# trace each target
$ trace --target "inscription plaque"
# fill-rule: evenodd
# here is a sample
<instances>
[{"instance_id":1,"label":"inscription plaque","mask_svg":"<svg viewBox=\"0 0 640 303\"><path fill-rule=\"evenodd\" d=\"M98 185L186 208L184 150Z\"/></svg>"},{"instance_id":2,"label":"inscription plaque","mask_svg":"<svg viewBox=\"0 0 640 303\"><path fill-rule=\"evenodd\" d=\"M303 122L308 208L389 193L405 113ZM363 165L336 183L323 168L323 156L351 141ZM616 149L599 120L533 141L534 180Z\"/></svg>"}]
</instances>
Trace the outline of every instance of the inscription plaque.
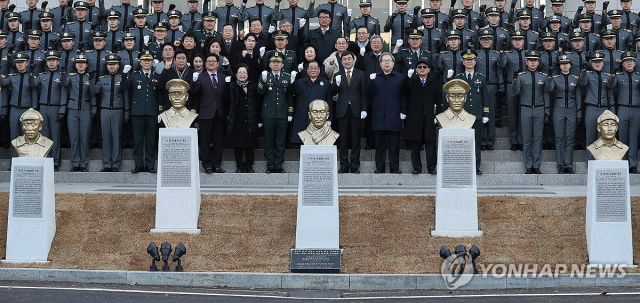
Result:
<instances>
[{"instance_id":1,"label":"inscription plaque","mask_svg":"<svg viewBox=\"0 0 640 303\"><path fill-rule=\"evenodd\" d=\"M339 249L292 249L291 254L291 262L290 266L291 272L304 273L339 273L341 264L341 255L342 251Z\"/></svg>"},{"instance_id":2,"label":"inscription plaque","mask_svg":"<svg viewBox=\"0 0 640 303\"><path fill-rule=\"evenodd\" d=\"M162 158L161 185L163 187L191 187L191 136L168 136L166 135L161 137Z\"/></svg>"},{"instance_id":3,"label":"inscription plaque","mask_svg":"<svg viewBox=\"0 0 640 303\"><path fill-rule=\"evenodd\" d=\"M303 177L302 184L302 198L301 196L303 206L333 206L333 195L334 191L333 172L332 170L334 166L332 162L333 161L332 154L317 154L303 154L301 159L302 163L302 169L301 173Z\"/></svg>"},{"instance_id":4,"label":"inscription plaque","mask_svg":"<svg viewBox=\"0 0 640 303\"><path fill-rule=\"evenodd\" d=\"M596 222L627 222L626 176L626 171L622 169L600 169L596 171Z\"/></svg>"},{"instance_id":5,"label":"inscription plaque","mask_svg":"<svg viewBox=\"0 0 640 303\"><path fill-rule=\"evenodd\" d=\"M13 200L13 211L12 216L15 218L43 218L43 175L44 168L41 166L14 165Z\"/></svg>"},{"instance_id":6,"label":"inscription plaque","mask_svg":"<svg viewBox=\"0 0 640 303\"><path fill-rule=\"evenodd\" d=\"M442 139L443 145L442 150L445 151L442 156L441 170L442 174L442 188L472 188L474 169L473 165L474 149L473 137L447 137Z\"/></svg>"}]
</instances>

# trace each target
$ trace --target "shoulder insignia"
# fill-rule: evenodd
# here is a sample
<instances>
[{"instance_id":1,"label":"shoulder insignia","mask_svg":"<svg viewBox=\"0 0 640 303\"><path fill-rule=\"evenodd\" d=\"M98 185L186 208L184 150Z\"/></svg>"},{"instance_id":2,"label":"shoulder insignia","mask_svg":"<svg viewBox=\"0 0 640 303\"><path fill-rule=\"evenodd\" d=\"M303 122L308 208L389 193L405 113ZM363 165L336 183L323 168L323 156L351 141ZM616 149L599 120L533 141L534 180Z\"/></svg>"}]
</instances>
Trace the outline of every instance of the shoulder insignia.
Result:
<instances>
[{"instance_id":1,"label":"shoulder insignia","mask_svg":"<svg viewBox=\"0 0 640 303\"><path fill-rule=\"evenodd\" d=\"M47 73L45 70L44 72L40 72L39 75L46 75Z\"/></svg>"},{"instance_id":2,"label":"shoulder insignia","mask_svg":"<svg viewBox=\"0 0 640 303\"><path fill-rule=\"evenodd\" d=\"M282 72L282 74L288 76L292 76L290 74L286 72Z\"/></svg>"},{"instance_id":3,"label":"shoulder insignia","mask_svg":"<svg viewBox=\"0 0 640 303\"><path fill-rule=\"evenodd\" d=\"M546 73L540 72L539 72L541 75L548 76Z\"/></svg>"},{"instance_id":4,"label":"shoulder insignia","mask_svg":"<svg viewBox=\"0 0 640 303\"><path fill-rule=\"evenodd\" d=\"M70 73L67 75L72 76L77 75L77 73Z\"/></svg>"},{"instance_id":5,"label":"shoulder insignia","mask_svg":"<svg viewBox=\"0 0 640 303\"><path fill-rule=\"evenodd\" d=\"M527 73L523 71L523 72L518 73L518 75L523 75Z\"/></svg>"},{"instance_id":6,"label":"shoulder insignia","mask_svg":"<svg viewBox=\"0 0 640 303\"><path fill-rule=\"evenodd\" d=\"M74 21L73 21L65 23L69 25L75 23Z\"/></svg>"},{"instance_id":7,"label":"shoulder insignia","mask_svg":"<svg viewBox=\"0 0 640 303\"><path fill-rule=\"evenodd\" d=\"M623 73L621 72L617 72L616 75L623 75Z\"/></svg>"},{"instance_id":8,"label":"shoulder insignia","mask_svg":"<svg viewBox=\"0 0 640 303\"><path fill-rule=\"evenodd\" d=\"M557 78L561 75L553 75L552 78Z\"/></svg>"},{"instance_id":9,"label":"shoulder insignia","mask_svg":"<svg viewBox=\"0 0 640 303\"><path fill-rule=\"evenodd\" d=\"M456 77L461 76L465 76L464 75L463 73L459 73L454 76Z\"/></svg>"},{"instance_id":10,"label":"shoulder insignia","mask_svg":"<svg viewBox=\"0 0 640 303\"><path fill-rule=\"evenodd\" d=\"M15 76L16 74L17 73L13 73L9 74L9 76Z\"/></svg>"},{"instance_id":11,"label":"shoulder insignia","mask_svg":"<svg viewBox=\"0 0 640 303\"><path fill-rule=\"evenodd\" d=\"M580 77L576 75L574 75L572 74L571 76L577 79L581 78Z\"/></svg>"},{"instance_id":12,"label":"shoulder insignia","mask_svg":"<svg viewBox=\"0 0 640 303\"><path fill-rule=\"evenodd\" d=\"M98 78L105 78L109 75L103 75Z\"/></svg>"},{"instance_id":13,"label":"shoulder insignia","mask_svg":"<svg viewBox=\"0 0 640 303\"><path fill-rule=\"evenodd\" d=\"M93 50L86 50L85 53L90 53L96 51L92 49Z\"/></svg>"},{"instance_id":14,"label":"shoulder insignia","mask_svg":"<svg viewBox=\"0 0 640 303\"><path fill-rule=\"evenodd\" d=\"M4 79L5 77L6 79L6 75L2 74L1 76L0 74L0 77Z\"/></svg>"},{"instance_id":15,"label":"shoulder insignia","mask_svg":"<svg viewBox=\"0 0 640 303\"><path fill-rule=\"evenodd\" d=\"M538 35L540 34L536 31L534 31L532 30L531 32L537 35Z\"/></svg>"}]
</instances>

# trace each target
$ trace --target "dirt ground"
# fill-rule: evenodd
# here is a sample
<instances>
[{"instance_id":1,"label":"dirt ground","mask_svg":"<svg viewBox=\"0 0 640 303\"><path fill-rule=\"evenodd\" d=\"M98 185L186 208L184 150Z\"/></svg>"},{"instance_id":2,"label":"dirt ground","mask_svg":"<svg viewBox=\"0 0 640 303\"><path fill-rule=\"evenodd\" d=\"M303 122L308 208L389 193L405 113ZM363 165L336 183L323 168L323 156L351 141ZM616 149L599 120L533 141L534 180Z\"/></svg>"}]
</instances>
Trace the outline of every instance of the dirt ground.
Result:
<instances>
[{"instance_id":1,"label":"dirt ground","mask_svg":"<svg viewBox=\"0 0 640 303\"><path fill-rule=\"evenodd\" d=\"M155 226L155 194L56 194L57 231L49 256L51 263L10 265L0 263L0 267L22 267L115 270L147 270L152 260L146 253L146 246L153 241L158 245L166 240L174 246L182 241L187 248L187 253L182 259L186 271L289 272L290 250L295 247L296 196L207 195L203 195L199 225L202 231L200 235L171 234L153 234L148 231ZM412 196L342 196L340 200L340 244L344 250L342 273L439 273L441 260L438 254L441 245L446 244L452 248L459 244L475 243L482 250L478 262L485 264L587 264L587 253L585 231L585 198L549 198L504 196L480 197L478 203L480 228L484 234L481 238L432 238L430 232L434 227L434 197ZM8 201L8 193L0 193L0 257L5 257ZM640 198L632 198L632 215L634 242L634 264L639 264Z\"/></svg>"}]
</instances>

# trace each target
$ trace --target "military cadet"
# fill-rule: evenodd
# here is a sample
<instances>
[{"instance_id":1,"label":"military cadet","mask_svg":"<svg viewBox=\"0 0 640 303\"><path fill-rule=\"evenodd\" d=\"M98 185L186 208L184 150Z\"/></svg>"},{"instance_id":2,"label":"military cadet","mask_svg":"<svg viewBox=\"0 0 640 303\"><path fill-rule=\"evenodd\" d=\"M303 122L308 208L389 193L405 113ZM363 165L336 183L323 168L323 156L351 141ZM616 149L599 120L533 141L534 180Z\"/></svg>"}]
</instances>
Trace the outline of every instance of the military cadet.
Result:
<instances>
[{"instance_id":1,"label":"military cadet","mask_svg":"<svg viewBox=\"0 0 640 303\"><path fill-rule=\"evenodd\" d=\"M576 132L576 127L582 119L582 99L581 88L579 84L579 76L571 73L571 68L572 62L570 57L565 54L558 57L559 67L559 73L547 79L545 87L546 91L550 93L550 100L553 104L552 117L555 136L557 169L559 174L574 174L572 159L573 159L574 140Z\"/></svg>"},{"instance_id":2,"label":"military cadet","mask_svg":"<svg viewBox=\"0 0 640 303\"><path fill-rule=\"evenodd\" d=\"M525 0L525 7L515 10L514 11L515 5L518 1L516 0L512 0L511 5L512 9L509 18L510 22L514 23L518 22L522 15L527 16L531 19L530 28L531 30L536 31L543 25L544 16L544 12L538 8L534 7L535 0ZM524 11L527 14L523 14Z\"/></svg>"},{"instance_id":3,"label":"military cadet","mask_svg":"<svg viewBox=\"0 0 640 303\"><path fill-rule=\"evenodd\" d=\"M601 34L601 40L603 47L602 52L606 53L605 54L604 61L604 65L602 71L606 73L615 74L618 70L622 70L620 67L622 52L616 48L616 31L612 29L604 29Z\"/></svg>"},{"instance_id":4,"label":"military cadet","mask_svg":"<svg viewBox=\"0 0 640 303\"><path fill-rule=\"evenodd\" d=\"M260 59L260 66L262 70L270 71L270 59L275 52L279 52L279 56L282 60L282 65L280 68L282 72L290 73L295 70L298 63L297 57L294 51L285 49L287 44L289 36L287 32L282 30L278 30L273 33L276 49L264 53L264 54Z\"/></svg>"},{"instance_id":5,"label":"military cadet","mask_svg":"<svg viewBox=\"0 0 640 303\"><path fill-rule=\"evenodd\" d=\"M131 0L121 0L121 4L114 4L110 9L111 11L115 11L119 13L121 18L118 26L120 31L124 31L135 26L133 14L134 10L137 8L131 5Z\"/></svg>"},{"instance_id":6,"label":"military cadet","mask_svg":"<svg viewBox=\"0 0 640 303\"><path fill-rule=\"evenodd\" d=\"M21 18L21 22L23 26L23 30L40 29L39 21L38 23L37 17L40 12L37 7L38 0L26 0L27 8L25 11L20 12Z\"/></svg>"},{"instance_id":7,"label":"military cadet","mask_svg":"<svg viewBox=\"0 0 640 303\"><path fill-rule=\"evenodd\" d=\"M500 13L499 18L498 24L497 26L504 29L508 32L509 32L515 29L514 28L513 23L509 23L509 14L511 13L505 10L506 6L506 0L494 0L494 4ZM515 7L514 5L511 9L511 11L513 11ZM513 6L513 1L512 4Z\"/></svg>"},{"instance_id":8,"label":"military cadet","mask_svg":"<svg viewBox=\"0 0 640 303\"><path fill-rule=\"evenodd\" d=\"M596 51L600 42L600 38L597 33L596 35L593 31L592 15L588 14L580 14L577 19L579 22L578 24L581 32L584 34L584 52L591 52Z\"/></svg>"},{"instance_id":9,"label":"military cadet","mask_svg":"<svg viewBox=\"0 0 640 303\"><path fill-rule=\"evenodd\" d=\"M90 24L94 24L96 25L95 29L101 29L104 24L103 16L105 15L104 2L103 0L100 0L100 6L96 6L96 0L86 0L87 6L87 20Z\"/></svg>"},{"instance_id":10,"label":"military cadet","mask_svg":"<svg viewBox=\"0 0 640 303\"><path fill-rule=\"evenodd\" d=\"M417 59L424 57L431 59L431 53L426 49L422 49L423 41L423 32L417 29L413 29L408 32L408 46L410 47L403 48L396 53L394 55L396 63L394 69L402 74L410 76L408 73L410 70L412 75L417 63Z\"/></svg>"},{"instance_id":11,"label":"military cadet","mask_svg":"<svg viewBox=\"0 0 640 303\"><path fill-rule=\"evenodd\" d=\"M33 79L28 72L28 64L29 56L24 53L17 53L13 55L17 72L6 75L0 75L0 86L5 88L1 90L2 94L2 108L0 114L0 120L9 119L10 138L14 139L23 134L19 118L24 112L30 108L38 108L38 103L37 94L32 91L32 85ZM16 151L12 149L11 152L12 157L17 157Z\"/></svg>"},{"instance_id":12,"label":"military cadet","mask_svg":"<svg viewBox=\"0 0 640 303\"><path fill-rule=\"evenodd\" d=\"M97 78L107 73L106 68L106 63L105 56L112 53L105 48L106 44L107 33L99 31L95 31L92 36L93 38L93 49L85 51L85 55L87 59L88 63L87 72L91 72L95 71Z\"/></svg>"},{"instance_id":13,"label":"military cadet","mask_svg":"<svg viewBox=\"0 0 640 303\"><path fill-rule=\"evenodd\" d=\"M584 19L585 15L589 15L591 17L592 25L590 29L590 33L599 33L603 28L602 20L602 16L595 12L596 6L596 0L583 0L585 6L578 6L573 22L574 28L578 27L578 23ZM606 11L605 3L603 3L603 11ZM582 14L584 7L586 9L586 13ZM607 7L609 2L605 0Z\"/></svg>"},{"instance_id":14,"label":"military cadet","mask_svg":"<svg viewBox=\"0 0 640 303\"><path fill-rule=\"evenodd\" d=\"M12 11L15 7L13 9L9 9L10 4L10 0L3 0L1 1L0 2L0 29L8 29L6 15Z\"/></svg>"},{"instance_id":15,"label":"military cadet","mask_svg":"<svg viewBox=\"0 0 640 303\"><path fill-rule=\"evenodd\" d=\"M178 47L181 44L184 33L179 27L180 25L180 19L182 15L181 11L176 10L172 10L168 12L169 20L166 39L171 43Z\"/></svg>"},{"instance_id":16,"label":"military cadet","mask_svg":"<svg viewBox=\"0 0 640 303\"><path fill-rule=\"evenodd\" d=\"M522 149L522 131L520 121L520 101L518 100L518 96L513 93L512 88L513 88L512 81L518 73L523 72L526 68L524 44L524 32L518 30L511 32L511 49L507 51L504 51L500 59L499 63L505 72L505 89L507 97L509 124L510 150L517 150Z\"/></svg>"},{"instance_id":17,"label":"military cadet","mask_svg":"<svg viewBox=\"0 0 640 303\"><path fill-rule=\"evenodd\" d=\"M449 16L441 11L442 4L442 0L430 0L429 2L430 8L435 10L436 11L435 18L435 22L436 27L440 29L444 32L446 32L449 28L450 21Z\"/></svg>"},{"instance_id":18,"label":"military cadet","mask_svg":"<svg viewBox=\"0 0 640 303\"><path fill-rule=\"evenodd\" d=\"M569 40L569 36L567 33L561 32L561 19L557 16L554 15L548 19L548 32L552 33L555 37L554 50L559 51L557 50L565 51L570 49L567 44Z\"/></svg>"},{"instance_id":19,"label":"military cadet","mask_svg":"<svg viewBox=\"0 0 640 303\"><path fill-rule=\"evenodd\" d=\"M163 10L164 6L164 0L153 0L151 1L152 11L147 18L147 27L151 28L155 25L162 22L168 22L169 17L168 16Z\"/></svg>"},{"instance_id":20,"label":"military cadet","mask_svg":"<svg viewBox=\"0 0 640 303\"><path fill-rule=\"evenodd\" d=\"M46 56L43 50L39 48L42 33L39 30L33 29L27 31L27 48L24 52L29 55L29 71L36 75L45 70L45 66Z\"/></svg>"},{"instance_id":21,"label":"military cadet","mask_svg":"<svg viewBox=\"0 0 640 303\"><path fill-rule=\"evenodd\" d=\"M267 163L267 173L284 173L282 166L284 160L285 142L287 131L287 122L291 122L294 110L292 97L289 91L291 83L290 75L281 71L283 65L281 56L276 51L270 59L270 64L271 72L263 71L258 86L258 93L264 97L261 115L264 124L265 144L264 156Z\"/></svg>"},{"instance_id":22,"label":"military cadet","mask_svg":"<svg viewBox=\"0 0 640 303\"><path fill-rule=\"evenodd\" d=\"M330 12L330 23L329 27L335 30L339 33L341 33L343 37L349 37L350 29L349 25L351 17L351 9L347 9L344 5L337 3L337 0L328 0L328 3L317 6L314 10L310 10L311 13L309 17L318 17L318 13L322 10L326 10ZM315 4L315 0L310 0L311 5Z\"/></svg>"},{"instance_id":23,"label":"military cadet","mask_svg":"<svg viewBox=\"0 0 640 303\"><path fill-rule=\"evenodd\" d=\"M122 84L122 77L118 72L120 68L120 57L116 55L107 55L106 58L108 74L98 78L95 85L91 85L92 93L97 94L101 92L101 97L98 103L100 108L100 119L102 134L103 148L102 167L101 172L117 172L122 162L121 151L121 136L124 124L127 123L131 116L129 94L124 88Z\"/></svg>"},{"instance_id":24,"label":"military cadet","mask_svg":"<svg viewBox=\"0 0 640 303\"><path fill-rule=\"evenodd\" d=\"M475 31L478 27L478 20L480 16L478 12L474 11L473 7L475 2L475 0L462 0L463 8L466 14L466 28L470 30Z\"/></svg>"},{"instance_id":25,"label":"military cadet","mask_svg":"<svg viewBox=\"0 0 640 303\"><path fill-rule=\"evenodd\" d=\"M604 21L611 24L612 28L611 29L615 30L616 39L615 48L620 51L631 49L630 46L633 46L633 34L631 30L622 27L622 10L612 10L608 12L608 18Z\"/></svg>"},{"instance_id":26,"label":"military cadet","mask_svg":"<svg viewBox=\"0 0 640 303\"><path fill-rule=\"evenodd\" d=\"M518 12L518 22L521 32L523 32L524 42L524 50L536 50L538 46L539 34L532 28L531 23L531 13L525 10Z\"/></svg>"},{"instance_id":27,"label":"military cadet","mask_svg":"<svg viewBox=\"0 0 640 303\"><path fill-rule=\"evenodd\" d=\"M356 29L362 26L366 26L370 35L380 35L380 24L379 20L375 17L370 15L371 12L372 0L361 0L359 5L362 15L359 17L351 20L349 27L351 30Z\"/></svg>"},{"instance_id":28,"label":"military cadet","mask_svg":"<svg viewBox=\"0 0 640 303\"><path fill-rule=\"evenodd\" d=\"M224 0L225 5L217 7L212 11L217 17L220 21L218 25L217 31L221 32L225 24L232 24L234 31L234 38L240 33L241 36L244 36L244 22L240 22L241 13L239 8L234 5L233 0Z\"/></svg>"},{"instance_id":29,"label":"military cadet","mask_svg":"<svg viewBox=\"0 0 640 303\"><path fill-rule=\"evenodd\" d=\"M605 54L600 52L595 52L590 55L591 68L590 68L580 74L580 85L586 93L584 100L584 104L583 108L585 117L584 120L585 125L592 126L597 124L597 118L607 109L615 113L615 101L613 97L613 89L607 88L612 75L603 72L604 60ZM594 142L597 138L597 131L595 127L586 127L586 136L585 140L586 144L591 144L588 142Z\"/></svg>"},{"instance_id":30,"label":"military cadet","mask_svg":"<svg viewBox=\"0 0 640 303\"><path fill-rule=\"evenodd\" d=\"M580 32L572 32L570 35L570 39L571 47L562 52L569 57L571 61L571 69L570 73L573 75L580 76L581 71L588 60L588 58L584 50L584 34Z\"/></svg>"},{"instance_id":31,"label":"military cadet","mask_svg":"<svg viewBox=\"0 0 640 303\"><path fill-rule=\"evenodd\" d=\"M116 54L120 57L121 69L126 65L130 65L132 71L138 71L140 67L140 61L138 57L138 52L134 49L136 41L136 37L131 33L126 33L123 38L123 50L122 50Z\"/></svg>"},{"instance_id":32,"label":"military cadet","mask_svg":"<svg viewBox=\"0 0 640 303\"><path fill-rule=\"evenodd\" d=\"M248 20L258 19L262 22L263 26L262 33L267 34L272 33L269 30L271 26L275 30L276 21L275 23L274 18L274 14L273 16L274 9L264 4L265 0L256 0L256 5L252 7L247 8L244 0L240 7L241 15L240 21L244 22Z\"/></svg>"},{"instance_id":33,"label":"military cadet","mask_svg":"<svg viewBox=\"0 0 640 303\"><path fill-rule=\"evenodd\" d=\"M75 68L78 73L69 73L66 77L63 85L67 87L69 98L62 100L61 109L62 112L67 112L67 123L71 144L71 172L87 172L87 168L90 158L89 150L91 126L91 122L97 115L97 105L95 95L91 93L89 85L92 81L93 75L87 72L87 59L85 55L80 54L75 57Z\"/></svg>"},{"instance_id":34,"label":"military cadet","mask_svg":"<svg viewBox=\"0 0 640 303\"><path fill-rule=\"evenodd\" d=\"M383 29L384 32L388 32L391 31L391 48L394 48L397 44L407 40L407 35L410 29L414 28L414 19L412 14L407 11L407 0L394 0L396 7L397 11L390 15L387 20Z\"/></svg>"},{"instance_id":35,"label":"military cadet","mask_svg":"<svg viewBox=\"0 0 640 303\"><path fill-rule=\"evenodd\" d=\"M492 41L492 50L498 51L501 50L503 44L509 43L509 32L500 26L499 24L501 12L497 7L491 7L486 10L486 15L487 25L481 28L481 30L490 29L493 34Z\"/></svg>"},{"instance_id":36,"label":"military cadet","mask_svg":"<svg viewBox=\"0 0 640 303\"><path fill-rule=\"evenodd\" d=\"M59 34L54 32L53 31L52 22L53 14L46 12L41 12L39 15L40 25L42 36L40 42L39 48L43 50L53 49L57 51L57 47L59 44Z\"/></svg>"},{"instance_id":37,"label":"military cadet","mask_svg":"<svg viewBox=\"0 0 640 303\"><path fill-rule=\"evenodd\" d=\"M106 44L104 48L109 51L114 52L118 52L121 46L121 42L124 34L120 29L120 21L121 17L120 12L112 10L107 13L107 19L108 29L106 32Z\"/></svg>"},{"instance_id":38,"label":"military cadet","mask_svg":"<svg viewBox=\"0 0 640 303\"><path fill-rule=\"evenodd\" d=\"M629 146L628 159L630 173L638 173L637 164L638 166L638 135L640 132L640 73L634 71L636 66L636 55L632 52L625 52L621 55L623 70L615 74L611 79L609 85L614 91L616 98L616 114L619 118L618 131L618 139Z\"/></svg>"},{"instance_id":39,"label":"military cadet","mask_svg":"<svg viewBox=\"0 0 640 303\"><path fill-rule=\"evenodd\" d=\"M8 45L17 51L21 51L25 49L26 43L26 37L22 31L20 31L20 15L17 13L11 12L7 14L8 30L9 30L8 37Z\"/></svg>"},{"instance_id":40,"label":"military cadet","mask_svg":"<svg viewBox=\"0 0 640 303\"><path fill-rule=\"evenodd\" d=\"M167 36L168 23L157 23L153 28L154 38L152 42L148 43L147 48L154 56L154 60L162 60L162 49L165 44L169 42L166 38Z\"/></svg>"},{"instance_id":41,"label":"military cadet","mask_svg":"<svg viewBox=\"0 0 640 303\"><path fill-rule=\"evenodd\" d=\"M540 34L540 39L542 42L542 49L540 53L540 70L546 73L549 77L556 73L557 67L557 62L558 52L554 51L556 38L553 33L549 32L544 32Z\"/></svg>"},{"instance_id":42,"label":"military cadet","mask_svg":"<svg viewBox=\"0 0 640 303\"><path fill-rule=\"evenodd\" d=\"M636 54L636 63L640 57L640 33L636 33L634 36L635 45L634 46L632 49ZM640 72L640 64L636 64L635 70L636 72ZM0 38L1 40L1 36L0 34Z\"/></svg>"},{"instance_id":43,"label":"military cadet","mask_svg":"<svg viewBox=\"0 0 640 303\"><path fill-rule=\"evenodd\" d=\"M61 102L62 98L67 98L67 89L64 85L66 74L61 73L58 67L60 55L58 51L51 50L46 53L46 59L47 71L41 73L35 77L33 94L39 94L39 112L43 115L42 135L54 141L50 155L54 158L54 171L58 171L60 164L60 148L61 124L65 119L65 112L62 111Z\"/></svg>"},{"instance_id":44,"label":"military cadet","mask_svg":"<svg viewBox=\"0 0 640 303\"><path fill-rule=\"evenodd\" d=\"M640 18L637 14L631 12L632 0L620 0L620 4L622 8L622 17L621 15L622 23L622 27L629 30L634 30L636 26L637 22Z\"/></svg>"},{"instance_id":45,"label":"military cadet","mask_svg":"<svg viewBox=\"0 0 640 303\"><path fill-rule=\"evenodd\" d=\"M499 62L501 55L498 51L492 50L494 32L490 29L481 29L479 32L480 49L475 60L476 62L475 71L484 76L486 82L488 95L491 96L488 101L489 115L488 115L490 123L485 123L483 128L482 135L481 149L493 150L495 142L495 127L498 117L497 113L502 104L500 100L505 94L503 74ZM499 118L501 118L501 109Z\"/></svg>"},{"instance_id":46,"label":"military cadet","mask_svg":"<svg viewBox=\"0 0 640 303\"><path fill-rule=\"evenodd\" d=\"M422 9L422 23L424 27L422 31L423 33L422 45L421 48L425 49L430 52L428 53L435 54L437 49L445 49L445 41L444 32L435 26L435 16L437 13L436 11L430 8Z\"/></svg>"},{"instance_id":47,"label":"military cadet","mask_svg":"<svg viewBox=\"0 0 640 303\"><path fill-rule=\"evenodd\" d=\"M463 9L457 9L452 12L453 26L454 29L460 31L461 35L460 37L461 41L462 48L465 48L469 46L469 43L474 43L475 39L475 31L471 30L466 26L467 18L467 11Z\"/></svg>"},{"instance_id":48,"label":"military cadet","mask_svg":"<svg viewBox=\"0 0 640 303\"><path fill-rule=\"evenodd\" d=\"M59 0L59 6L51 9L50 8L49 12L53 17L52 24L53 32L62 34L64 27L68 22L73 20L74 18L71 1L70 3L68 0Z\"/></svg>"},{"instance_id":49,"label":"military cadet","mask_svg":"<svg viewBox=\"0 0 640 303\"><path fill-rule=\"evenodd\" d=\"M546 74L536 71L539 64L539 53L536 51L527 51L526 56L527 72L522 72L515 76L513 84L513 93L519 96L521 113L520 118L522 130L523 150L523 158L526 170L524 174L541 174L540 168L542 157L542 147L543 125L549 122L550 114L550 102L548 93L545 89L545 84L547 80Z\"/></svg>"},{"instance_id":50,"label":"military cadet","mask_svg":"<svg viewBox=\"0 0 640 303\"><path fill-rule=\"evenodd\" d=\"M137 44L136 51L141 52L146 49L146 45L147 46L151 40L151 37L155 34L146 26L147 16L148 11L145 9L140 8L133 11L135 25L136 26L128 31L136 38Z\"/></svg>"},{"instance_id":51,"label":"military cadet","mask_svg":"<svg viewBox=\"0 0 640 303\"><path fill-rule=\"evenodd\" d=\"M478 175L483 175L480 169L481 161L481 149L486 149L481 147L481 140L483 129L483 124L487 124L490 120L489 116L490 112L489 101L489 96L487 86L487 82L485 76L475 70L477 54L475 50L467 49L462 56L465 69L464 73L460 73L454 78L463 80L467 82L471 88L467 94L467 98L464 104L464 109L471 114L474 115L476 120L473 126L475 134L476 173Z\"/></svg>"},{"instance_id":52,"label":"military cadet","mask_svg":"<svg viewBox=\"0 0 640 303\"><path fill-rule=\"evenodd\" d=\"M70 72L74 71L75 67L74 59L76 55L76 50L74 47L75 35L72 33L66 33L66 32L61 35L61 50L60 62L61 70L66 72Z\"/></svg>"},{"instance_id":53,"label":"military cadet","mask_svg":"<svg viewBox=\"0 0 640 303\"><path fill-rule=\"evenodd\" d=\"M548 17L543 20L539 29L540 31L544 31L544 29L548 28L551 22L555 22L559 23L559 31L563 33L567 33L572 31L572 20L563 15L564 5L565 0L551 0L553 15Z\"/></svg>"},{"instance_id":54,"label":"military cadet","mask_svg":"<svg viewBox=\"0 0 640 303\"><path fill-rule=\"evenodd\" d=\"M464 70L464 66L461 64L462 60L461 52L460 48L461 34L460 30L452 30L447 32L447 44L448 48L440 53L435 59L439 58L438 62L434 62L434 67L440 70L442 74L442 82L443 84L452 79L456 75ZM443 104L445 104L443 98Z\"/></svg>"},{"instance_id":55,"label":"military cadet","mask_svg":"<svg viewBox=\"0 0 640 303\"><path fill-rule=\"evenodd\" d=\"M8 52L9 48L7 45L7 37L9 33L7 30L1 29L0 30L0 75L5 75L9 74L10 69L9 58L9 54Z\"/></svg>"},{"instance_id":56,"label":"military cadet","mask_svg":"<svg viewBox=\"0 0 640 303\"><path fill-rule=\"evenodd\" d=\"M308 10L301 8L298 5L299 0L287 0L290 6L286 9L280 9L278 3L279 5L280 0L278 0L274 9L274 21L280 21L285 19L290 21L293 26L293 35L300 37L300 36L308 31L309 27L308 20L310 16L309 12L313 10L313 4L311 2Z\"/></svg>"},{"instance_id":57,"label":"military cadet","mask_svg":"<svg viewBox=\"0 0 640 303\"><path fill-rule=\"evenodd\" d=\"M66 32L73 33L76 38L76 45L85 44L89 44L91 36L90 32L92 29L92 25L88 22L87 17L88 4L83 1L78 1L73 4L75 12L75 21L69 22L65 25L64 30Z\"/></svg>"},{"instance_id":58,"label":"military cadet","mask_svg":"<svg viewBox=\"0 0 640 303\"><path fill-rule=\"evenodd\" d=\"M187 11L180 19L181 26L184 31L193 31L202 29L202 13L198 12L198 8L199 0L187 0L188 13Z\"/></svg>"},{"instance_id":59,"label":"military cadet","mask_svg":"<svg viewBox=\"0 0 640 303\"><path fill-rule=\"evenodd\" d=\"M154 57L150 51L146 50L139 54L141 70L130 72L130 66L125 66L123 70L123 90L129 90L131 101L131 121L134 134L134 145L133 156L135 164L135 168L131 171L132 173L147 172L156 173L155 166L156 138L158 130L158 122L157 117L163 110L162 91L158 85L160 81L161 75L152 71Z\"/></svg>"}]
</instances>

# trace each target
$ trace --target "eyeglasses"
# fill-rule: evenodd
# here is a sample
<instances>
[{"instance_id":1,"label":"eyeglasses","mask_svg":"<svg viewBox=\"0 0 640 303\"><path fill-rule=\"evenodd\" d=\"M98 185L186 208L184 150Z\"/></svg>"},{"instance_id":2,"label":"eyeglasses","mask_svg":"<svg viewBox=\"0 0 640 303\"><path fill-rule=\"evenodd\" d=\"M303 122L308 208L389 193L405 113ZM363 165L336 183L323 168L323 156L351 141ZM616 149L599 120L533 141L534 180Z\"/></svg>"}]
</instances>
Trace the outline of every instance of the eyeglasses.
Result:
<instances>
[{"instance_id":1,"label":"eyeglasses","mask_svg":"<svg viewBox=\"0 0 640 303\"><path fill-rule=\"evenodd\" d=\"M328 16L325 16L321 17L317 17L320 19L330 19L330 17Z\"/></svg>"},{"instance_id":2,"label":"eyeglasses","mask_svg":"<svg viewBox=\"0 0 640 303\"><path fill-rule=\"evenodd\" d=\"M216 63L219 61L207 60L206 63Z\"/></svg>"},{"instance_id":3,"label":"eyeglasses","mask_svg":"<svg viewBox=\"0 0 640 303\"><path fill-rule=\"evenodd\" d=\"M337 45L345 45L348 43L344 42L336 42Z\"/></svg>"},{"instance_id":4,"label":"eyeglasses","mask_svg":"<svg viewBox=\"0 0 640 303\"><path fill-rule=\"evenodd\" d=\"M420 65L415 68L419 69L426 69L429 67L426 65Z\"/></svg>"},{"instance_id":5,"label":"eyeglasses","mask_svg":"<svg viewBox=\"0 0 640 303\"><path fill-rule=\"evenodd\" d=\"M384 59L380 61L384 63L390 63L394 61L391 59Z\"/></svg>"},{"instance_id":6,"label":"eyeglasses","mask_svg":"<svg viewBox=\"0 0 640 303\"><path fill-rule=\"evenodd\" d=\"M238 75L246 75L247 73L248 72L240 71L242 72L237 72Z\"/></svg>"}]
</instances>

